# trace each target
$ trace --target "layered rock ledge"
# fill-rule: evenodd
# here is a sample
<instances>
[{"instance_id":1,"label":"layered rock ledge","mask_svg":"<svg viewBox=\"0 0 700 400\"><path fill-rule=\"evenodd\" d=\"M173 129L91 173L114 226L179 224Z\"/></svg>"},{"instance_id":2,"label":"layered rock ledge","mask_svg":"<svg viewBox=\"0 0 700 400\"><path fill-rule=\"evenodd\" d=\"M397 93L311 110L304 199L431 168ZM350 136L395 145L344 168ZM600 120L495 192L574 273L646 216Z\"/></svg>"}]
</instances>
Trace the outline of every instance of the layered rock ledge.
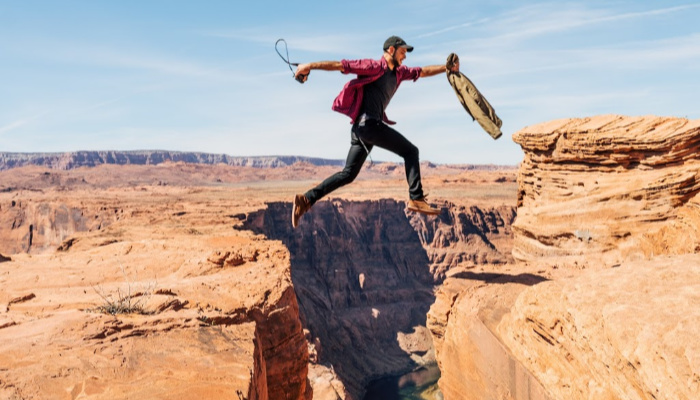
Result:
<instances>
[{"instance_id":1,"label":"layered rock ledge","mask_svg":"<svg viewBox=\"0 0 700 400\"><path fill-rule=\"evenodd\" d=\"M700 255L664 256L641 262L627 262L616 268L587 271L576 277L547 282L525 289L518 297L510 311L495 329L514 356L542 383L553 399L697 399L700 394L700 344L697 333L700 328Z\"/></svg>"},{"instance_id":2,"label":"layered rock ledge","mask_svg":"<svg viewBox=\"0 0 700 400\"><path fill-rule=\"evenodd\" d=\"M290 275L289 253L281 244L263 240L249 232L236 232L231 227L245 217L245 207L232 204L215 189L204 190L152 186L79 193L51 189L3 193L0 205L4 248L15 249L13 238L20 238L34 226L43 244L30 252L2 251L13 256L0 267L0 399L70 399L184 398L309 399L307 345L299 317L298 305Z\"/></svg>"},{"instance_id":3,"label":"layered rock ledge","mask_svg":"<svg viewBox=\"0 0 700 400\"><path fill-rule=\"evenodd\" d=\"M156 166L102 166L61 171L29 166L0 172L0 364L0 398L93 398L97 399L166 398L307 399L328 400L361 398L367 381L385 374L400 373L434 361L433 343L424 322L437 284L456 269L477 271L487 264L508 264L515 189L514 170L473 172L458 168L428 167L425 177L437 198L451 198L442 215L428 218L405 213L405 178L401 171L385 168L366 171L370 179L358 181L344 197L318 203L295 232L291 229L289 196L329 170L305 165L267 169L170 163ZM125 299L130 309L110 315L112 303L121 303Z\"/></svg>"},{"instance_id":4,"label":"layered rock ledge","mask_svg":"<svg viewBox=\"0 0 700 400\"><path fill-rule=\"evenodd\" d=\"M291 203L270 203L266 209L251 214L243 226L269 238L281 240L291 253L292 278L300 305L302 321L308 332L314 363L331 369L343 385L326 397L313 397L320 399L361 399L367 384L373 379L389 375L399 375L436 362L433 341L426 325L426 314L435 300L434 290L452 270L474 270L485 265L504 265L510 261L510 226L515 215L513 206L486 207L446 204L442 214L430 217L407 212L405 202L391 199L356 201L333 199L317 203L295 231L290 226Z\"/></svg>"},{"instance_id":5,"label":"layered rock ledge","mask_svg":"<svg viewBox=\"0 0 700 400\"><path fill-rule=\"evenodd\" d=\"M513 255L517 260L542 262L543 258L555 258L563 261L585 263L590 255L605 256L608 263L613 264L632 258L644 259L655 255L693 253L700 243L697 214L700 164L700 121L666 117L625 117L614 114L587 118L559 120L527 127L514 134L513 140L523 147L524 157L518 176L518 218L514 226L514 244Z\"/></svg>"},{"instance_id":6,"label":"layered rock ledge","mask_svg":"<svg viewBox=\"0 0 700 400\"><path fill-rule=\"evenodd\" d=\"M438 291L428 319L442 373L440 387L446 400L461 399L499 400L614 399L697 399L700 395L700 348L697 336L700 326L700 252L699 223L700 122L677 118L605 116L555 121L524 128L513 137L523 148L525 157L518 174L518 207L513 229L514 236L513 255L517 262L498 268L489 274L461 273L450 276Z\"/></svg>"}]
</instances>

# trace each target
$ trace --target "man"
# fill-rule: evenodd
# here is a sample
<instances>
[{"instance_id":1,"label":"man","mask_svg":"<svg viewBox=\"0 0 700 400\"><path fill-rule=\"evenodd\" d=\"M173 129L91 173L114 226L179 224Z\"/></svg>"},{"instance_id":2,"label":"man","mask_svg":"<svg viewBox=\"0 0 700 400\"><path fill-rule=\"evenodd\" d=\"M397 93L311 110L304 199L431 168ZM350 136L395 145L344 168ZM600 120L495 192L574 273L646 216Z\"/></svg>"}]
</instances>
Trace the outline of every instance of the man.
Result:
<instances>
[{"instance_id":1,"label":"man","mask_svg":"<svg viewBox=\"0 0 700 400\"><path fill-rule=\"evenodd\" d=\"M298 65L295 77L302 82L306 81L311 70L315 69L355 74L359 77L348 82L335 100L332 109L350 117L352 125L351 134L351 145L344 169L328 178L317 186L303 194L296 194L294 201L292 215L292 224L295 229L300 219L319 199L337 189L352 182L359 173L369 153L375 145L403 157L409 189L408 210L434 215L440 213L440 209L432 206L427 203L422 189L418 149L401 134L389 126L396 123L387 118L385 110L402 81L410 79L414 81L421 77L427 77L446 72L446 65L436 65L424 67L409 67L402 65L407 53L414 49L398 36L391 36L383 44L383 57L378 60L369 59L315 62Z\"/></svg>"}]
</instances>

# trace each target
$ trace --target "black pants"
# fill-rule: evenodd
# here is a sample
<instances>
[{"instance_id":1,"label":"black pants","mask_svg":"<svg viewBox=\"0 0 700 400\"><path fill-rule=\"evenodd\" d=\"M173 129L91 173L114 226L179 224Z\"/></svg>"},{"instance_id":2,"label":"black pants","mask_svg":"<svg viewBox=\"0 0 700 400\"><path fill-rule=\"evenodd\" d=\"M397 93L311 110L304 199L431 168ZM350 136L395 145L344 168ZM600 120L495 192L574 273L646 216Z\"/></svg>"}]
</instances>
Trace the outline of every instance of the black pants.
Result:
<instances>
[{"instance_id":1,"label":"black pants","mask_svg":"<svg viewBox=\"0 0 700 400\"><path fill-rule=\"evenodd\" d=\"M404 159L406 176L409 187L409 197L413 200L423 198L423 193L420 174L419 152L417 148L401 134L381 121L373 119L367 119L353 125L351 133L351 146L346 160L346 164L343 170L329 177L317 186L304 194L312 204L337 189L352 182L357 177L368 154L375 145L398 155Z\"/></svg>"}]
</instances>

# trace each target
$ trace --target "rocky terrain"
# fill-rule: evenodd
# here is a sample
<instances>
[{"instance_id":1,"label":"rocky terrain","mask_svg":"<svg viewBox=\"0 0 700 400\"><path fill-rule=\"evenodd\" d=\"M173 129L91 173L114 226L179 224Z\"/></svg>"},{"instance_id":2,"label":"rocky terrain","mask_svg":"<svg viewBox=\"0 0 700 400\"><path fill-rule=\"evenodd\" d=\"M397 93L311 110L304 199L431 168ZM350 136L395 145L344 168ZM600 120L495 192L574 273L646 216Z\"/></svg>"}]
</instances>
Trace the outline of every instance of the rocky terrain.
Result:
<instances>
[{"instance_id":1,"label":"rocky terrain","mask_svg":"<svg viewBox=\"0 0 700 400\"><path fill-rule=\"evenodd\" d=\"M179 163L166 163L155 166L103 166L62 171L31 166L0 172L0 254L0 283L5 289L0 297L0 398L192 398L303 399L361 398L366 383L379 376L404 372L436 360L425 316L434 298L433 288L453 267L480 268L491 263L506 264L510 259L510 228L514 213L515 170L477 172L426 165L424 178L437 198L462 191L439 217L416 217L405 212L403 168L387 165L369 167L352 187L338 192L348 198L320 202L294 232L289 224L290 204L283 200L329 173L332 167L317 167L304 163L272 169ZM117 306L134 305L121 313L110 314Z\"/></svg>"},{"instance_id":2,"label":"rocky terrain","mask_svg":"<svg viewBox=\"0 0 700 400\"><path fill-rule=\"evenodd\" d=\"M698 186L700 121L654 117L605 116L555 121L524 128L513 136L526 153L518 174L518 209L513 228L513 269L487 284L450 278L440 287L427 322L433 334L442 376L439 384L446 399L468 398L487 399L700 399L700 344L696 333L700 327L700 266L698 232Z\"/></svg>"},{"instance_id":3,"label":"rocky terrain","mask_svg":"<svg viewBox=\"0 0 700 400\"><path fill-rule=\"evenodd\" d=\"M291 198L338 168L302 162L270 168L168 161L154 165L105 165L67 170L29 166L0 171L0 399L55 399L199 398L360 400L367 384L375 378L407 372L436 362L441 372L439 386L445 399L543 400L566 399L699 399L700 390L700 280L698 183L700 122L676 118L607 116L553 121L524 128L513 136L525 154L519 169L423 165L424 185L443 212L436 216L416 215L405 210L406 186L402 166L386 162L366 167L356 182L315 205L295 231L290 225Z\"/></svg>"},{"instance_id":4,"label":"rocky terrain","mask_svg":"<svg viewBox=\"0 0 700 400\"><path fill-rule=\"evenodd\" d=\"M250 215L244 226L271 239L280 239L291 253L292 279L300 303L301 315L313 346L312 353L319 364L332 366L353 399L358 397L369 380L388 375L396 375L436 362L431 335L426 327L426 315L435 298L433 290L453 268L473 269L478 266L504 264L510 260L510 226L514 217L514 208L506 206L484 209L474 206L469 207L446 203L443 213L435 218L406 213L404 202L388 199L348 202L336 198L317 205L297 231L292 231L289 221L292 206L288 203L270 203L267 209Z\"/></svg>"},{"instance_id":5,"label":"rocky terrain","mask_svg":"<svg viewBox=\"0 0 700 400\"><path fill-rule=\"evenodd\" d=\"M675 118L645 117L625 118L614 114L594 118L554 121L526 128L514 135L514 140L522 146L525 154L519 175L519 217L514 229L516 230L514 256L521 260L541 260L550 257L584 262L591 255L605 255L609 265L633 258L643 259L654 255L694 253L697 249L697 194L700 189L698 150L700 146L700 122Z\"/></svg>"},{"instance_id":6,"label":"rocky terrain","mask_svg":"<svg viewBox=\"0 0 700 400\"><path fill-rule=\"evenodd\" d=\"M5 193L16 200L3 199L0 207L16 219L2 231L31 231L31 225L41 246L28 248L30 253L1 250L10 260L1 264L0 325L0 398L167 398L214 398L238 396L251 399L302 398L307 391L307 346L298 316L298 306L289 274L289 254L281 245L260 240L250 233L234 234L232 227L245 207L233 207L224 199L191 188L123 187L101 191L48 189ZM13 242L4 235L3 245ZM239 290L251 286L259 290Z\"/></svg>"}]
</instances>

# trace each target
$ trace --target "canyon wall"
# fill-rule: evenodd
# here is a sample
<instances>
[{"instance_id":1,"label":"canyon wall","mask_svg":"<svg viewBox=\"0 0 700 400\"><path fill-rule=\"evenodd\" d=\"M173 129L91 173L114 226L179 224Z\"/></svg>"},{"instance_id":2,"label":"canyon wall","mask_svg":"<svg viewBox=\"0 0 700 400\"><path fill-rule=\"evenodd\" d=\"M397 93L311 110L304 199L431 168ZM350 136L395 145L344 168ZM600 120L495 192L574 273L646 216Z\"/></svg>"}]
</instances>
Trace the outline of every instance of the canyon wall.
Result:
<instances>
[{"instance_id":1,"label":"canyon wall","mask_svg":"<svg viewBox=\"0 0 700 400\"><path fill-rule=\"evenodd\" d=\"M157 165L167 163L181 163L207 165L222 165L257 168L262 169L287 167L298 163L316 167L325 166L343 167L346 160L338 160L299 156L234 156L223 154L161 150L133 150L131 151L82 151L39 153L30 153L0 152L0 171L30 166L37 166L55 170L69 170L84 167L94 167L102 165ZM468 171L484 171L511 170L513 166L461 164L447 167ZM396 164L375 161L373 166L392 170L396 168ZM435 164L428 162L423 162L424 168L436 168Z\"/></svg>"},{"instance_id":2,"label":"canyon wall","mask_svg":"<svg viewBox=\"0 0 700 400\"><path fill-rule=\"evenodd\" d=\"M605 258L610 265L629 259L643 259L662 254L682 254L696 251L699 242L696 194L700 189L700 160L697 155L700 148L700 121L666 117L629 117L606 115L589 118L559 120L527 127L514 134L513 140L522 146L525 155L519 171L518 218L514 226L514 256L517 260L542 262L546 258L569 262L586 263L592 255Z\"/></svg>"},{"instance_id":3,"label":"canyon wall","mask_svg":"<svg viewBox=\"0 0 700 400\"><path fill-rule=\"evenodd\" d=\"M505 263L509 261L510 243L510 226L515 216L513 207L481 208L446 204L441 215L430 217L406 211L404 202L389 199L370 201L331 200L318 202L303 218L298 228L293 230L290 223L291 203L269 203L267 209L249 215L243 227L264 234L267 238L281 240L291 253L291 275L299 302L304 327L309 331L309 340L312 345L312 357L316 364L330 366L345 387L345 393L340 393L338 398L360 399L369 380L383 376L400 374L435 361L432 339L426 325L426 314L435 300L434 289L453 269L467 270L486 263Z\"/></svg>"},{"instance_id":4,"label":"canyon wall","mask_svg":"<svg viewBox=\"0 0 700 400\"><path fill-rule=\"evenodd\" d=\"M222 191L154 186L101 191L88 193L47 187L40 191L16 191L0 193L0 230L4 256L0 268L0 399L28 398L157 399L182 398L291 399L310 399L312 395L308 380L308 350L290 274L290 254L281 244L262 240L248 231L235 231L231 227L245 217L246 206L233 205ZM30 253L24 248L31 225L37 227ZM46 251L33 251L40 244Z\"/></svg>"},{"instance_id":5,"label":"canyon wall","mask_svg":"<svg viewBox=\"0 0 700 400\"><path fill-rule=\"evenodd\" d=\"M580 399L695 399L700 393L700 347L696 338L700 322L700 259L696 254L700 249L700 156L700 121L668 117L631 117L606 115L596 117L554 121L525 128L514 135L514 140L522 146L525 156L519 172L519 199L518 218L514 225L514 255L517 259L563 268L566 277L523 290L498 328L505 343L555 398Z\"/></svg>"},{"instance_id":6,"label":"canyon wall","mask_svg":"<svg viewBox=\"0 0 700 400\"><path fill-rule=\"evenodd\" d=\"M519 187L517 217L513 225L513 256L518 261L491 274L489 278L475 274L451 275L437 292L435 304L431 307L428 322L436 342L437 357L442 373L440 387L446 400L461 399L497 400L574 399L692 400L700 397L700 348L697 336L700 326L700 202L698 198L700 163L700 121L662 117L630 117L607 115L588 118L559 120L527 127L514 134L513 139L523 147L524 157L518 176Z\"/></svg>"},{"instance_id":7,"label":"canyon wall","mask_svg":"<svg viewBox=\"0 0 700 400\"><path fill-rule=\"evenodd\" d=\"M615 268L585 270L573 277L556 279L526 288L519 294L512 307L494 330L517 360L539 381L553 399L595 399L694 400L700 397L700 343L697 332L700 328L700 254L663 256L641 261L627 261Z\"/></svg>"},{"instance_id":8,"label":"canyon wall","mask_svg":"<svg viewBox=\"0 0 700 400\"><path fill-rule=\"evenodd\" d=\"M167 162L180 162L198 164L223 164L233 166L246 166L258 168L274 168L291 165L298 162L305 162L317 166L329 165L338 166L343 166L345 161L295 156L275 156L239 157L220 154L158 150L138 150L134 151L80 151L60 153L16 153L0 152L0 171L8 169L34 165L52 169L67 170L83 167L93 167L106 164L125 165L155 165Z\"/></svg>"},{"instance_id":9,"label":"canyon wall","mask_svg":"<svg viewBox=\"0 0 700 400\"><path fill-rule=\"evenodd\" d=\"M29 197L21 200L13 199L0 203L0 253L10 254L19 253L27 253L36 254L48 251L54 251L67 239L80 232L87 232L99 230L123 218L124 209L119 206L109 208L102 204L69 204L49 199L34 201Z\"/></svg>"},{"instance_id":10,"label":"canyon wall","mask_svg":"<svg viewBox=\"0 0 700 400\"><path fill-rule=\"evenodd\" d=\"M0 192L0 283L5 288L0 300L0 365L12 366L0 371L0 396L45 397L57 392L94 398L167 398L175 393L201 397L233 395L243 399L287 398L292 399L359 399L370 379L406 372L435 361L432 336L426 326L426 313L435 299L434 288L453 272L475 270L488 263L505 265L510 261L511 227L515 214L513 206L477 207L470 202L441 204L446 208L440 216L428 217L405 212L405 203L393 199L353 201L335 199L318 203L294 231L289 220L291 204L280 201L263 204L259 199L281 195L274 184L268 195L259 194L266 186L240 187L153 185L152 173L167 181L183 175L184 164L152 170L132 170L147 178L112 183L115 169L82 169L50 172L33 166L2 172L12 186ZM105 314L98 307L128 292L136 292L134 302L144 299L147 313ZM221 169L194 169L197 177L212 183ZM328 383L326 394L323 385L310 386L318 380ZM31 384L41 376L41 386Z\"/></svg>"}]
</instances>

